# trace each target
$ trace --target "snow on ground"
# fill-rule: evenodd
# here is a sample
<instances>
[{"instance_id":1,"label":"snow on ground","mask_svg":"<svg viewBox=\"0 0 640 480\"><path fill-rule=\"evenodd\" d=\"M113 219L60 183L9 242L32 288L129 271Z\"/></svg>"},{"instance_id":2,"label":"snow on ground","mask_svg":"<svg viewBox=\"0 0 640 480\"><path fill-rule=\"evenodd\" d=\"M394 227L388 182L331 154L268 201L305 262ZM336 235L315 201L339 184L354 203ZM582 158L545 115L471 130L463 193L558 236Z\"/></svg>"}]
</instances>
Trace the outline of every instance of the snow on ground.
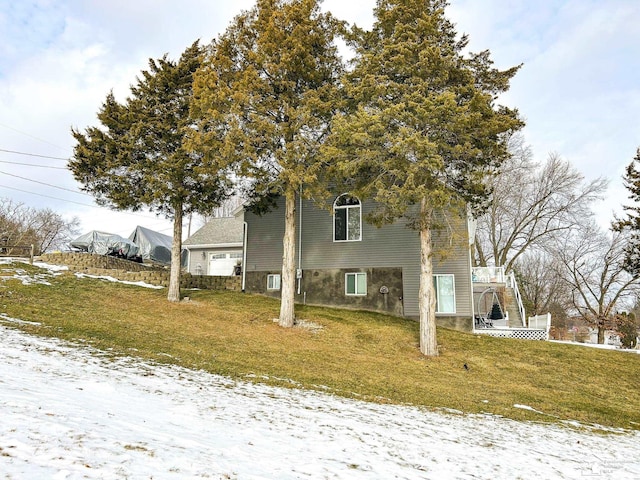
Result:
<instances>
[{"instance_id":1,"label":"snow on ground","mask_svg":"<svg viewBox=\"0 0 640 480\"><path fill-rule=\"evenodd\" d=\"M395 479L459 478L512 479L640 478L640 433L600 435L585 429L517 422L493 416L468 416L404 406L379 405L308 391L284 389L236 381L199 371L156 365L130 358L114 359L87 346L70 345L56 340L30 336L11 327L12 319L5 316L0 327L0 471L5 479L173 479L198 478L229 479Z\"/></svg>"},{"instance_id":2,"label":"snow on ground","mask_svg":"<svg viewBox=\"0 0 640 480\"><path fill-rule=\"evenodd\" d=\"M615 345L609 344L601 344L586 342L581 342L561 340L550 340L551 342L556 343L571 345L601 349L610 350L614 350L624 352L640 354L640 348L629 349L625 349Z\"/></svg>"},{"instance_id":3,"label":"snow on ground","mask_svg":"<svg viewBox=\"0 0 640 480\"><path fill-rule=\"evenodd\" d=\"M574 479L591 478L640 479L640 432L613 431L605 436L587 428L517 422L490 415L467 415L403 406L379 405L336 397L316 392L269 387L176 367L158 365L131 358L114 358L90 347L27 335L14 328L17 323L30 321L0 314L0 477L6 479L284 479ZM28 282L46 282L47 278L17 272L15 277ZM57 269L42 264L52 277ZM517 404L513 407L533 410L531 406Z\"/></svg>"},{"instance_id":4,"label":"snow on ground","mask_svg":"<svg viewBox=\"0 0 640 480\"><path fill-rule=\"evenodd\" d=\"M3 274L0 279L4 280L11 279L18 279L23 285L38 284L51 285L48 280L60 274L61 271L68 270L67 266L52 265L40 262L34 262L33 265L41 268L47 271L31 274L25 270L16 265L22 263L27 264L29 263L27 259L8 257L2 257L0 260L0 265L9 265L9 268L1 268ZM7 273L14 273L8 276Z\"/></svg>"},{"instance_id":5,"label":"snow on ground","mask_svg":"<svg viewBox=\"0 0 640 480\"><path fill-rule=\"evenodd\" d=\"M135 282L131 281L120 280L110 276L104 275L93 275L75 272L75 276L80 279L87 278L100 279L115 283L119 283L138 286L146 288L155 289L162 289L165 287L156 285L149 284L145 282L139 281Z\"/></svg>"}]
</instances>

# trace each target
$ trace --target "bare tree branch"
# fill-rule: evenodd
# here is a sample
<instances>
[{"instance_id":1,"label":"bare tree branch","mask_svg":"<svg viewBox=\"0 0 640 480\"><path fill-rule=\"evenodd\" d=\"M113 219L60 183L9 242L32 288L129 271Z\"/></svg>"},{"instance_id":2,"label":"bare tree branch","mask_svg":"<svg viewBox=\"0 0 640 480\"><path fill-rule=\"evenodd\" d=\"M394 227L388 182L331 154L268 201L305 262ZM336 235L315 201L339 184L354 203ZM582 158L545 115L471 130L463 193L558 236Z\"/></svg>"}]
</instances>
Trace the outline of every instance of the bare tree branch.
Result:
<instances>
[{"instance_id":1,"label":"bare tree branch","mask_svg":"<svg viewBox=\"0 0 640 480\"><path fill-rule=\"evenodd\" d=\"M7 198L0 198L0 243L7 245L34 245L37 254L54 249L61 249L74 236L78 234L79 221L77 217L67 220L59 214L47 208L38 210ZM12 250L5 253L13 254Z\"/></svg>"},{"instance_id":2,"label":"bare tree branch","mask_svg":"<svg viewBox=\"0 0 640 480\"><path fill-rule=\"evenodd\" d=\"M594 215L590 210L591 203L603 195L607 186L607 180L600 178L589 182L567 161L556 154L551 154L542 166L533 161L531 149L525 145L521 135L516 135L510 139L511 157L492 182L493 196L487 212L479 218L477 235L480 251L490 254L483 259L475 259L479 264L490 262L511 270L520 256L530 249L544 248L547 243L583 223Z\"/></svg>"},{"instance_id":3,"label":"bare tree branch","mask_svg":"<svg viewBox=\"0 0 640 480\"><path fill-rule=\"evenodd\" d=\"M598 342L603 343L605 326L613 320L618 307L631 308L640 290L638 276L629 274L625 269L625 247L627 240L624 232L607 233L599 229L593 222L569 232L558 240L553 251L559 267L554 271L571 290L571 298L574 310L587 322L598 329Z\"/></svg>"}]
</instances>

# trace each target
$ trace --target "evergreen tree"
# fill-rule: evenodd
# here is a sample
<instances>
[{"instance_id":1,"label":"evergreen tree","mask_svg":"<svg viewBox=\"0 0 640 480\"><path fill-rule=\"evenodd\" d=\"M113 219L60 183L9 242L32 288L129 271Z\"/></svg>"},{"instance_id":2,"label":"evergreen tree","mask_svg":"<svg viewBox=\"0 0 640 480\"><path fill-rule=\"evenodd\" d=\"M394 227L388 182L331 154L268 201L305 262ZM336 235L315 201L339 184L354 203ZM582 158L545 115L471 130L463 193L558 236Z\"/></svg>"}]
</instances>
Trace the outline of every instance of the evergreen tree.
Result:
<instances>
[{"instance_id":1,"label":"evergreen tree","mask_svg":"<svg viewBox=\"0 0 640 480\"><path fill-rule=\"evenodd\" d=\"M621 343L624 348L631 349L635 348L637 344L639 328L634 313L629 313L623 312L617 314L615 318L615 324L616 330L620 337Z\"/></svg>"},{"instance_id":2,"label":"evergreen tree","mask_svg":"<svg viewBox=\"0 0 640 480\"><path fill-rule=\"evenodd\" d=\"M120 104L110 92L98 113L100 127L89 127L83 132L72 128L72 133L77 142L69 166L76 180L83 184L83 190L93 194L99 204L122 210L130 209L136 211L144 207L174 220L170 282L168 296L169 301L180 301L180 268L183 215L196 211L205 212L216 206L225 195L227 180L209 165L204 170L202 155L187 151L184 144L187 132L193 128L194 122L190 115L190 105L193 94L193 74L201 64L203 51L196 41L182 55L178 62L169 60L166 55L158 60L149 59L149 67L131 88L131 96Z\"/></svg>"},{"instance_id":3,"label":"evergreen tree","mask_svg":"<svg viewBox=\"0 0 640 480\"><path fill-rule=\"evenodd\" d=\"M629 231L630 235L626 249L625 267L631 274L636 276L640 275L640 148L638 148L635 156L632 162L627 166L625 174L623 178L625 186L629 192L629 198L635 203L631 206L625 206L624 209L627 214L625 219L616 219L613 223L613 229L616 231Z\"/></svg>"},{"instance_id":4,"label":"evergreen tree","mask_svg":"<svg viewBox=\"0 0 640 480\"><path fill-rule=\"evenodd\" d=\"M467 205L481 205L490 193L485 179L508 155L504 134L522 128L516 111L496 105L497 96L508 89L509 81L519 67L501 71L493 68L488 51L466 57L462 53L468 43L466 35L457 40L454 26L445 16L446 0L378 0L375 12L375 22L371 31L361 33L354 67L344 85L353 110L349 114L336 115L331 134L323 153L327 158L334 158L343 177L354 178L353 191L360 196L373 198L379 207L368 219L378 225L406 218L410 227L419 231L421 248L420 307L420 347L423 354L430 356L437 355L435 323L435 295L432 279L432 232L445 216L456 210L464 217Z\"/></svg>"},{"instance_id":5,"label":"evergreen tree","mask_svg":"<svg viewBox=\"0 0 640 480\"><path fill-rule=\"evenodd\" d=\"M261 206L271 206L268 200L281 195L285 200L285 229L284 233L280 325L288 328L294 324L295 265L295 216L297 195L309 198L322 187L324 164L318 160L317 151L326 134L336 101L335 91L343 68L334 41L339 24L328 14L321 14L317 0L258 0L254 8L239 15L220 38L212 44L209 57L196 77L194 111L202 120L192 138L192 147L214 158L219 155L238 166L239 175L250 179L251 189Z\"/></svg>"}]
</instances>

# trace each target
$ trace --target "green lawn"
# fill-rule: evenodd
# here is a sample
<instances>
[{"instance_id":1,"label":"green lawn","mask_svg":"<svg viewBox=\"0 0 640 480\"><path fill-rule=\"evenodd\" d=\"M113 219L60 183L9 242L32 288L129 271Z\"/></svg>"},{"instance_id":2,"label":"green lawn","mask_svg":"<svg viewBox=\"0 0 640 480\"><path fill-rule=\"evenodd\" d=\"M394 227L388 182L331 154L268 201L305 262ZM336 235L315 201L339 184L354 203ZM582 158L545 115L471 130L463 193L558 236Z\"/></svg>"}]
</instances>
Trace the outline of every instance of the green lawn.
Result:
<instances>
[{"instance_id":1,"label":"green lawn","mask_svg":"<svg viewBox=\"0 0 640 480\"><path fill-rule=\"evenodd\" d=\"M441 354L438 358L425 358L418 351L418 324L412 321L369 312L298 306L297 315L315 328L282 329L273 320L278 314L279 302L266 297L232 292L188 291L191 301L174 304L165 301L166 290L155 290L91 279L77 279L72 273L46 279L52 285L32 284L28 286L10 278L0 283L0 311L11 317L37 322L41 325L10 324L31 333L87 342L100 349L203 370L248 380L327 391L339 395L379 402L420 405L432 408L448 408L470 413L486 412L520 420L554 421L571 420L610 427L640 429L640 355L561 344L493 338L443 329L437 330ZM11 276L15 267L1 266L0 275ZM35 267L20 265L23 269L37 271ZM525 405L541 413L514 406Z\"/></svg>"}]
</instances>

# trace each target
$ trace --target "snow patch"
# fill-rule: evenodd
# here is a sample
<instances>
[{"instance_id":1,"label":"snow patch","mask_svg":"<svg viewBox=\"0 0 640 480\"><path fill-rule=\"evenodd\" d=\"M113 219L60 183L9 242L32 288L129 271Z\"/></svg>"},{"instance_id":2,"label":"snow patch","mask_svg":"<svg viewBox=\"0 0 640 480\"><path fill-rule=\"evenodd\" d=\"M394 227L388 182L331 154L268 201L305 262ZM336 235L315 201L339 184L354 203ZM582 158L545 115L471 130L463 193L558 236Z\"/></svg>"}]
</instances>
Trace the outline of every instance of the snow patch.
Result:
<instances>
[{"instance_id":1,"label":"snow patch","mask_svg":"<svg viewBox=\"0 0 640 480\"><path fill-rule=\"evenodd\" d=\"M67 271L69 270L68 266L60 265L49 264L44 262L34 262L33 265L47 270L51 272L58 272Z\"/></svg>"},{"instance_id":2,"label":"snow patch","mask_svg":"<svg viewBox=\"0 0 640 480\"><path fill-rule=\"evenodd\" d=\"M0 319L4 322L8 323L21 324L25 324L37 326L43 325L39 322L36 322L23 320L11 317L4 313L0 313Z\"/></svg>"},{"instance_id":3,"label":"snow patch","mask_svg":"<svg viewBox=\"0 0 640 480\"><path fill-rule=\"evenodd\" d=\"M512 406L515 408L531 411L539 414L546 415L544 412L537 410L532 407L527 405L515 404Z\"/></svg>"},{"instance_id":4,"label":"snow patch","mask_svg":"<svg viewBox=\"0 0 640 480\"><path fill-rule=\"evenodd\" d=\"M579 342L559 340L550 340L550 342L571 345L585 347L601 349L608 350L613 350L632 353L640 354L640 349L629 349L621 348L615 345L603 344L598 344L583 342Z\"/></svg>"},{"instance_id":5,"label":"snow patch","mask_svg":"<svg viewBox=\"0 0 640 480\"><path fill-rule=\"evenodd\" d=\"M39 262L34 262L34 266L47 270L47 273L35 273L31 274L22 268L14 267L14 264L19 263L28 264L29 262L24 259L11 257L0 258L0 265L12 265L14 268L3 268L3 272L13 272L13 275L1 275L0 279L4 281L11 279L19 280L24 285L40 284L45 285L52 285L47 279L61 274L60 271L65 269L68 267L55 266Z\"/></svg>"},{"instance_id":6,"label":"snow patch","mask_svg":"<svg viewBox=\"0 0 640 480\"><path fill-rule=\"evenodd\" d=\"M145 282L140 281L136 282L120 280L110 276L92 275L78 272L74 274L78 278L87 278L100 279L116 283L139 286L141 287L155 289L160 289L165 288L162 286L152 285Z\"/></svg>"}]
</instances>

